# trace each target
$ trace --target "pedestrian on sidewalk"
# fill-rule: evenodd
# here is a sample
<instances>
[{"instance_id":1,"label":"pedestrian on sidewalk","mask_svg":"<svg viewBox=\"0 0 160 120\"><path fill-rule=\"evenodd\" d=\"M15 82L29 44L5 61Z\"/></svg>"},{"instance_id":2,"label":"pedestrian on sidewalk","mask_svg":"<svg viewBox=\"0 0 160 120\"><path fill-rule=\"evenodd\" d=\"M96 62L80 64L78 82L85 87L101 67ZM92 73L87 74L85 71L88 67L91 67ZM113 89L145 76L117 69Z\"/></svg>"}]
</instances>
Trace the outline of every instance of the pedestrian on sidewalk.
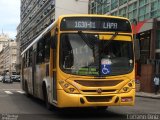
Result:
<instances>
[{"instance_id":1,"label":"pedestrian on sidewalk","mask_svg":"<svg viewBox=\"0 0 160 120\"><path fill-rule=\"evenodd\" d=\"M160 80L158 75L156 74L154 78L154 81L155 93L157 95L159 90Z\"/></svg>"}]
</instances>

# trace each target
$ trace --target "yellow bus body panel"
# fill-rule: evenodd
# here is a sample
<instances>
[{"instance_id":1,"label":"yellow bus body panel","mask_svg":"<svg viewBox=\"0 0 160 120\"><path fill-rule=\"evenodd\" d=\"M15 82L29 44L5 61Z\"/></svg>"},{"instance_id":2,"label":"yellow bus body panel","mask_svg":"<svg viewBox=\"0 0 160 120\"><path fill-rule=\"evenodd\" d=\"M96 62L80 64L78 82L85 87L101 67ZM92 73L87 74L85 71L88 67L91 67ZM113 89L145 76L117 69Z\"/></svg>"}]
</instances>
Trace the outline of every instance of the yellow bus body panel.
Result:
<instances>
[{"instance_id":1,"label":"yellow bus body panel","mask_svg":"<svg viewBox=\"0 0 160 120\"><path fill-rule=\"evenodd\" d=\"M60 24L61 20L65 17L98 17L111 18L124 19L128 20L127 18L111 16L103 15L79 15L75 14L77 15L68 15L60 16L57 21L54 27L50 31L52 36L53 36L56 28L58 29L57 34L58 34L57 39L57 49L55 50L57 54L56 59L56 66L57 67L53 68L54 61L53 60L53 54L54 50L50 47L49 76L49 86L47 87L48 93L48 97L50 104L54 105L61 108L68 107L84 107L105 106L130 106L134 105L135 101L135 83L133 84L132 89L128 92L124 93L123 91L121 94L120 90L127 84L132 80L135 80L135 66L133 69L130 73L122 75L113 76L109 76L105 78L95 78L91 76L82 76L67 74L61 71L59 67L60 63L59 57L60 49L60 33L66 33L64 32L73 33L77 33L77 31L60 31ZM37 98L43 99L42 83L44 78L46 77L45 75L46 71L45 68L45 64L42 64L36 67L35 80L35 93ZM123 80L120 83L113 86L84 86L75 82L75 80L84 81L97 81L101 82L110 81L118 81L118 79ZM62 79L63 80L67 82L76 88L79 92L79 94L71 94L66 92L59 83ZM113 32L106 32L84 31L84 33L91 33L95 34L95 33L99 34L99 39L102 40L110 40L115 33ZM114 40L133 41L133 34L131 33L122 33L118 32L118 34L115 38ZM32 80L30 70L25 69L24 72L24 78L27 80L29 88L29 93L34 94L32 93L33 89ZM100 97L108 99L108 101L93 101L89 99L91 98L97 98ZM57 73L56 74L56 89L54 92L53 87L53 81L54 75L53 77L53 72ZM100 94L96 92L99 88L103 90L110 90L115 89L115 92L103 92ZM128 102L122 102L121 98L123 97L127 98L132 98L132 101ZM53 95L55 92L57 96L57 100L53 100ZM85 90L96 91L94 92L84 92L82 91ZM81 102L80 99L83 99L84 103ZM110 99L107 98L109 97Z\"/></svg>"},{"instance_id":2,"label":"yellow bus body panel","mask_svg":"<svg viewBox=\"0 0 160 120\"><path fill-rule=\"evenodd\" d=\"M61 108L68 107L92 107L96 106L94 107L101 106L133 106L135 102L135 96L134 98L135 93L135 89L132 89L129 93L113 94L104 95L102 96L106 96L106 97L109 96L113 96L112 100L108 102L88 102L86 98L86 95L78 94L69 94L67 93L63 90L59 90L57 91L58 97L58 104L57 106ZM133 97L133 101L129 102L121 102L121 97ZM82 97L85 102L83 105L80 101L80 97L81 99ZM116 104L115 101L116 97L119 97L119 100ZM101 95L91 95L89 96L98 97L102 95Z\"/></svg>"},{"instance_id":3,"label":"yellow bus body panel","mask_svg":"<svg viewBox=\"0 0 160 120\"><path fill-rule=\"evenodd\" d=\"M128 74L116 76L112 76L105 78L101 79L103 78L95 79L94 77L84 76L80 76L70 75L62 72L59 67L58 71L59 71L57 75L58 79L57 84L57 107L63 108L66 107L88 107L107 106L133 106L135 102L135 85L134 81L135 81L134 75L134 70L130 73ZM118 85L110 86L86 86L79 84L75 82L76 80L83 81L83 82L88 81L94 82L95 81L101 82L110 81L114 81L121 80L123 81L117 84ZM63 80L66 79L65 81L67 82L76 88L81 93L79 94L71 94L64 91L64 90L59 83L60 80ZM87 97L112 97L109 101L105 102L100 101L93 101L89 102L87 99ZM133 80L133 85L130 91L125 93L120 93L120 90L127 84ZM101 90L111 90L115 89L117 91L113 92L103 92L100 94L98 94L96 90L99 88L103 89ZM132 98L132 101L130 102L121 102L121 99L122 97L129 98L127 97ZM96 91L94 92L83 92L83 90L87 90ZM83 105L80 101L80 98L84 100L85 103ZM117 97L118 97L118 101L116 102L115 102Z\"/></svg>"}]
</instances>

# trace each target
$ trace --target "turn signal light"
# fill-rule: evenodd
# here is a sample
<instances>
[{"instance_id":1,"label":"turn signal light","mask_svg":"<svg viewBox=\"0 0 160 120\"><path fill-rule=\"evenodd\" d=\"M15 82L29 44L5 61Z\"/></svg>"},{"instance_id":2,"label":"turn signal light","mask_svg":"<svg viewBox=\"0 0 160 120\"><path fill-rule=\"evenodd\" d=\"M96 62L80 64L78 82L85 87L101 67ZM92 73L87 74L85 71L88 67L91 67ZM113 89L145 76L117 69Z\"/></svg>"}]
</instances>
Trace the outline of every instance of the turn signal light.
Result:
<instances>
[{"instance_id":1,"label":"turn signal light","mask_svg":"<svg viewBox=\"0 0 160 120\"><path fill-rule=\"evenodd\" d=\"M125 92L127 92L129 88L128 87L124 87L123 90Z\"/></svg>"},{"instance_id":2,"label":"turn signal light","mask_svg":"<svg viewBox=\"0 0 160 120\"><path fill-rule=\"evenodd\" d=\"M129 92L133 89L134 85L134 80L132 80L126 84L120 91L120 93L125 93Z\"/></svg>"},{"instance_id":3,"label":"turn signal light","mask_svg":"<svg viewBox=\"0 0 160 120\"><path fill-rule=\"evenodd\" d=\"M76 90L73 88L69 88L71 94L72 93Z\"/></svg>"},{"instance_id":4,"label":"turn signal light","mask_svg":"<svg viewBox=\"0 0 160 120\"><path fill-rule=\"evenodd\" d=\"M133 86L132 83L128 83L128 86L131 87Z\"/></svg>"},{"instance_id":5,"label":"turn signal light","mask_svg":"<svg viewBox=\"0 0 160 120\"><path fill-rule=\"evenodd\" d=\"M65 92L74 94L78 94L80 92L77 90L78 89L74 87L74 86L63 80L62 80L60 81L59 82L59 83L64 90Z\"/></svg>"},{"instance_id":6,"label":"turn signal light","mask_svg":"<svg viewBox=\"0 0 160 120\"><path fill-rule=\"evenodd\" d=\"M68 82L67 84L66 82L64 85L65 88L68 88L69 86Z\"/></svg>"}]
</instances>

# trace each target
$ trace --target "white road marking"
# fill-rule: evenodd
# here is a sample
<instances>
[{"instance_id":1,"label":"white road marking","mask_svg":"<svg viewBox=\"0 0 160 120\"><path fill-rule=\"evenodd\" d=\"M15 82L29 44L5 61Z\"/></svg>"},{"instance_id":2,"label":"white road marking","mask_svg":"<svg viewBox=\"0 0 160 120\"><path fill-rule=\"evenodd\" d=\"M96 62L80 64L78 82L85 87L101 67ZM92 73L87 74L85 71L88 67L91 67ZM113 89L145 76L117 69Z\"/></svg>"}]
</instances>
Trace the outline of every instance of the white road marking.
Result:
<instances>
[{"instance_id":1,"label":"white road marking","mask_svg":"<svg viewBox=\"0 0 160 120\"><path fill-rule=\"evenodd\" d=\"M14 94L12 92L8 91L3 91L8 94Z\"/></svg>"},{"instance_id":2,"label":"white road marking","mask_svg":"<svg viewBox=\"0 0 160 120\"><path fill-rule=\"evenodd\" d=\"M19 93L24 94L26 92L22 91L16 91Z\"/></svg>"},{"instance_id":3,"label":"white road marking","mask_svg":"<svg viewBox=\"0 0 160 120\"><path fill-rule=\"evenodd\" d=\"M21 91L21 89L1 89L4 91Z\"/></svg>"}]
</instances>

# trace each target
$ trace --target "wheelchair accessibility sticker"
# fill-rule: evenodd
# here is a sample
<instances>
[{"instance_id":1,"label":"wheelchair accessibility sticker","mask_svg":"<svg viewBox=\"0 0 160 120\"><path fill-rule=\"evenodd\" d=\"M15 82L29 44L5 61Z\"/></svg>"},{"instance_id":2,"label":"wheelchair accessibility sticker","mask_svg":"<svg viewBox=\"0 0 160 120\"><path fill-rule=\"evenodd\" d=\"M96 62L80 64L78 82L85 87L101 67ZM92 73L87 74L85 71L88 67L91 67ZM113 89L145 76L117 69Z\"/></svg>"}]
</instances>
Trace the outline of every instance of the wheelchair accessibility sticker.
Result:
<instances>
[{"instance_id":1,"label":"wheelchair accessibility sticker","mask_svg":"<svg viewBox=\"0 0 160 120\"><path fill-rule=\"evenodd\" d=\"M102 59L101 62L101 73L102 75L106 75L111 73L111 60L109 59Z\"/></svg>"}]
</instances>

